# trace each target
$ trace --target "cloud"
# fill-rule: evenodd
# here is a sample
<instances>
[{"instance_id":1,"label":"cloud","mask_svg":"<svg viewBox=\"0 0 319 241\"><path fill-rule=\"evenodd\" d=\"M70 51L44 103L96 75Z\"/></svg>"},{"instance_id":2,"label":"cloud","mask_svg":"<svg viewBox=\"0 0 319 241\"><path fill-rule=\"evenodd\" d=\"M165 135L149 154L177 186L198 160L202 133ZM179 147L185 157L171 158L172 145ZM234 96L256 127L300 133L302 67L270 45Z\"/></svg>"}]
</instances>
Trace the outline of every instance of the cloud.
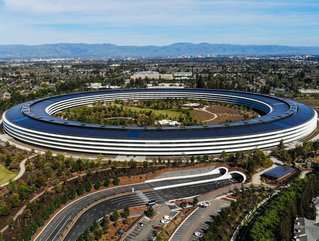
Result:
<instances>
[{"instance_id":1,"label":"cloud","mask_svg":"<svg viewBox=\"0 0 319 241\"><path fill-rule=\"evenodd\" d=\"M0 6L0 26L1 42L10 41L41 42L104 42L142 44L146 43L153 44L167 43L180 41L213 42L262 43L263 39L267 43L293 44L306 43L312 44L319 38L319 2L315 0L221 0L2 0L4 6Z\"/></svg>"}]
</instances>

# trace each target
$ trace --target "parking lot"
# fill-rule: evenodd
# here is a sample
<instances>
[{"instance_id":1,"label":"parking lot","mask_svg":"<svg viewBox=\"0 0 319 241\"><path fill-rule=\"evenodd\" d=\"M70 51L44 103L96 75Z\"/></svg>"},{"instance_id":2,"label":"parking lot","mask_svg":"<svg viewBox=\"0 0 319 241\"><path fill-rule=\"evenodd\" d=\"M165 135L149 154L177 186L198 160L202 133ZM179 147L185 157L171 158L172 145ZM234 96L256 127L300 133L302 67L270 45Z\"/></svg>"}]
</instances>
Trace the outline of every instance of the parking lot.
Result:
<instances>
[{"instance_id":1,"label":"parking lot","mask_svg":"<svg viewBox=\"0 0 319 241\"><path fill-rule=\"evenodd\" d=\"M186 220L178 229L175 233L171 240L172 241L192 241L199 240L201 239L197 237L193 234L197 231L201 233L205 233L204 232L208 227L208 222L212 221L212 216L217 215L221 210L221 209L230 205L231 204L227 201L219 199L220 200L215 200L211 201L209 206L205 208L199 208L190 216Z\"/></svg>"},{"instance_id":2,"label":"parking lot","mask_svg":"<svg viewBox=\"0 0 319 241\"><path fill-rule=\"evenodd\" d=\"M161 221L165 215L172 217L177 214L177 211L176 211L168 206L164 205L157 210L158 214L157 215L154 219L150 220L146 218L143 219L143 221L139 222L124 240L127 241L131 241L135 240L142 241L149 241L154 240L158 232L160 231L161 227L162 226L166 225L161 223Z\"/></svg>"}]
</instances>

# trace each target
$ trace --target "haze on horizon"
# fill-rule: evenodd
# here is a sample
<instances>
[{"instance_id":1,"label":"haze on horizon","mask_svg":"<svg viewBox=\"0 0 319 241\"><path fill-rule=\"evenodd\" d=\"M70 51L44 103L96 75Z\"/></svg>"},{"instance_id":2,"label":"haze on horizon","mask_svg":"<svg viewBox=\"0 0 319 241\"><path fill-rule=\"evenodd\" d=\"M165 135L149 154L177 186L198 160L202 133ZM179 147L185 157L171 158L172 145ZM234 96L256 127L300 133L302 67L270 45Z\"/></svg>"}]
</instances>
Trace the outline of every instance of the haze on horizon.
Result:
<instances>
[{"instance_id":1,"label":"haze on horizon","mask_svg":"<svg viewBox=\"0 0 319 241\"><path fill-rule=\"evenodd\" d=\"M33 44L66 43L111 43L119 45L166 45L178 42L242 44L267 44L302 46L319 46L319 1L313 0L208 0L89 0L0 0L0 44Z\"/></svg>"}]
</instances>

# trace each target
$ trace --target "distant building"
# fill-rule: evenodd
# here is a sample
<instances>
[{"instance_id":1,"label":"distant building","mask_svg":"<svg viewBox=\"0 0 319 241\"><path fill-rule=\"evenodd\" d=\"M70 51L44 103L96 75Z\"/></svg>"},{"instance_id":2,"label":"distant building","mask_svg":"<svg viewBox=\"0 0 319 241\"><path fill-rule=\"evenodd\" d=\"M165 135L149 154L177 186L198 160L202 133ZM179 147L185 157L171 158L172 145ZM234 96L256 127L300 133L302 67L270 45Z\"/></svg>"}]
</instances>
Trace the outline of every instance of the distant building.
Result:
<instances>
[{"instance_id":1,"label":"distant building","mask_svg":"<svg viewBox=\"0 0 319 241\"><path fill-rule=\"evenodd\" d=\"M294 228L294 239L292 240L299 241L318 241L319 239L319 224L314 221L315 220L311 220L304 218L298 217L295 219Z\"/></svg>"},{"instance_id":2,"label":"distant building","mask_svg":"<svg viewBox=\"0 0 319 241\"><path fill-rule=\"evenodd\" d=\"M186 103L188 104L184 104L183 107L191 108L195 108L200 107L200 104L198 103Z\"/></svg>"},{"instance_id":3,"label":"distant building","mask_svg":"<svg viewBox=\"0 0 319 241\"><path fill-rule=\"evenodd\" d=\"M118 89L122 87L120 86L104 85L101 84L103 83L89 83L88 85L88 89L94 90L105 89Z\"/></svg>"},{"instance_id":4,"label":"distant building","mask_svg":"<svg viewBox=\"0 0 319 241\"><path fill-rule=\"evenodd\" d=\"M316 209L316 219L314 220L307 219L302 217L296 217L294 224L294 236L293 240L298 241L318 241L319 239L319 196L315 197L317 198L313 198L312 203L315 205Z\"/></svg>"},{"instance_id":5,"label":"distant building","mask_svg":"<svg viewBox=\"0 0 319 241\"><path fill-rule=\"evenodd\" d=\"M102 85L102 83L89 83L88 86L89 90L90 89L96 90L104 88Z\"/></svg>"},{"instance_id":6,"label":"distant building","mask_svg":"<svg viewBox=\"0 0 319 241\"><path fill-rule=\"evenodd\" d=\"M192 79L193 77L193 73L191 72L176 72L172 75L175 77L173 78L177 80L181 80Z\"/></svg>"},{"instance_id":7,"label":"distant building","mask_svg":"<svg viewBox=\"0 0 319 241\"><path fill-rule=\"evenodd\" d=\"M285 166L280 165L262 174L262 177L267 179L272 182L278 182L276 183L282 182L286 180L290 177L296 173L296 170L293 168L286 166Z\"/></svg>"},{"instance_id":8,"label":"distant building","mask_svg":"<svg viewBox=\"0 0 319 241\"><path fill-rule=\"evenodd\" d=\"M160 79L165 80L173 80L174 78L173 74L161 74L160 77Z\"/></svg>"},{"instance_id":9,"label":"distant building","mask_svg":"<svg viewBox=\"0 0 319 241\"><path fill-rule=\"evenodd\" d=\"M7 92L2 92L4 93L0 93L0 99L10 99L11 95L11 94Z\"/></svg>"},{"instance_id":10,"label":"distant building","mask_svg":"<svg viewBox=\"0 0 319 241\"><path fill-rule=\"evenodd\" d=\"M149 89L160 88L184 88L184 84L182 83L159 83L155 85L151 84L147 84L147 88Z\"/></svg>"},{"instance_id":11,"label":"distant building","mask_svg":"<svg viewBox=\"0 0 319 241\"><path fill-rule=\"evenodd\" d=\"M141 72L137 72L133 74L130 78L134 80L141 79L159 79L160 77L160 76L159 72L151 71L143 71Z\"/></svg>"},{"instance_id":12,"label":"distant building","mask_svg":"<svg viewBox=\"0 0 319 241\"><path fill-rule=\"evenodd\" d=\"M168 126L166 125L173 126L178 126L179 124L180 123L176 121L168 120L164 119L164 120L157 121L157 124L162 125Z\"/></svg>"},{"instance_id":13,"label":"distant building","mask_svg":"<svg viewBox=\"0 0 319 241\"><path fill-rule=\"evenodd\" d=\"M319 94L319 89L306 89L302 88L298 90L300 91L299 92L302 94Z\"/></svg>"}]
</instances>

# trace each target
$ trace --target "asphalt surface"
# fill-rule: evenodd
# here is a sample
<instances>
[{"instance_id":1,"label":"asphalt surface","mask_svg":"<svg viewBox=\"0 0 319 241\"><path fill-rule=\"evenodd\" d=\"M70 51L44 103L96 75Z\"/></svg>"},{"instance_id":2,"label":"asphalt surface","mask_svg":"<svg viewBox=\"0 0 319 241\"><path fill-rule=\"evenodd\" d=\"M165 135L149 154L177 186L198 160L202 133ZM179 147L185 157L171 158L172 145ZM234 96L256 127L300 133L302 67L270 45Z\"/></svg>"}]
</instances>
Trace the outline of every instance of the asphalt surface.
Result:
<instances>
[{"instance_id":1,"label":"asphalt surface","mask_svg":"<svg viewBox=\"0 0 319 241\"><path fill-rule=\"evenodd\" d=\"M84 212L71 229L68 234L64 240L67 241L72 241L76 240L79 235L83 233L86 229L90 227L94 221L99 219L115 210L123 209L126 207L132 207L147 204L135 193L126 195L117 197L101 202L97 204L93 207Z\"/></svg>"},{"instance_id":2,"label":"asphalt surface","mask_svg":"<svg viewBox=\"0 0 319 241\"><path fill-rule=\"evenodd\" d=\"M71 222L74 217L82 210L91 204L99 200L104 199L113 195L126 192L130 192L133 186L135 190L141 190L146 189L151 187L147 184L139 184L135 185L117 187L113 188L104 190L100 192L97 192L80 199L76 201L71 205L70 205L65 208L55 216L51 222L46 226L42 232L35 240L38 241L50 241L59 240L60 236L66 229Z\"/></svg>"},{"instance_id":3,"label":"asphalt surface","mask_svg":"<svg viewBox=\"0 0 319 241\"><path fill-rule=\"evenodd\" d=\"M187 183L192 182L205 180L212 179L216 178L221 176L223 174L217 173L219 174L214 174L202 176L197 177L183 178L176 179L170 180L157 181L153 182L149 182L150 185L155 188L156 187L170 186L171 185Z\"/></svg>"},{"instance_id":4,"label":"asphalt surface","mask_svg":"<svg viewBox=\"0 0 319 241\"><path fill-rule=\"evenodd\" d=\"M195 196L207 193L212 191L229 185L233 183L237 183L237 181L233 179L227 179L229 180L215 181L215 182L199 184L180 187L166 189L158 190L156 191L158 192L168 200L172 200L189 197Z\"/></svg>"},{"instance_id":5,"label":"asphalt surface","mask_svg":"<svg viewBox=\"0 0 319 241\"><path fill-rule=\"evenodd\" d=\"M56 215L48 225L44 228L42 232L35 240L38 241L53 241L61 239L61 235L65 232L68 226L71 225L72 221L77 215L91 204L103 199L107 199L95 205L83 213L79 219L72 226L64 240L67 241L73 241L84 232L86 228L90 227L94 221L115 210L125 208L126 206L131 207L146 204L150 201L153 200L160 204L164 203L169 200L184 198L204 194L238 181L231 179L228 180L225 180L208 183L186 186L167 189L157 190L158 191L151 190L151 185L148 183L139 184L113 188L94 193L76 201L71 205L68 206ZM210 179L221 175L219 174L202 176L200 180ZM135 192L118 197L111 198L112 196L124 193L128 193L132 191L133 187ZM194 178L186 178L189 181L198 180L198 176ZM185 178L183 179L171 180L176 182L185 181ZM167 185L167 181L161 182L162 185ZM171 181L169 185L173 185Z\"/></svg>"}]
</instances>

